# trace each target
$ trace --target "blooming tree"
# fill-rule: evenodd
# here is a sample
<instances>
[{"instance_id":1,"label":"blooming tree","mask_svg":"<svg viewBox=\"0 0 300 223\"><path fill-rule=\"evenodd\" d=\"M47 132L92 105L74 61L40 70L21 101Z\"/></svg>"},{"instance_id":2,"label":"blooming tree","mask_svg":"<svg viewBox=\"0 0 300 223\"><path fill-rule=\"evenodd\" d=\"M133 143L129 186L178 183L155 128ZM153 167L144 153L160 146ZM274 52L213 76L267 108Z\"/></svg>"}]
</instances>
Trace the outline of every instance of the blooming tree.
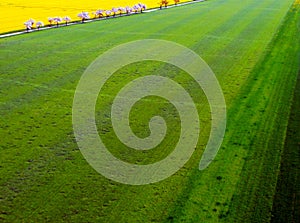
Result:
<instances>
[{"instance_id":1,"label":"blooming tree","mask_svg":"<svg viewBox=\"0 0 300 223\"><path fill-rule=\"evenodd\" d=\"M28 33L30 29L31 30L34 23L34 20L33 19L29 19L29 20L24 23L24 24L26 28L26 29Z\"/></svg>"},{"instance_id":2,"label":"blooming tree","mask_svg":"<svg viewBox=\"0 0 300 223\"><path fill-rule=\"evenodd\" d=\"M38 21L37 23L36 21L36 28L39 30L43 25L44 27L44 23L42 21Z\"/></svg>"},{"instance_id":3,"label":"blooming tree","mask_svg":"<svg viewBox=\"0 0 300 223\"><path fill-rule=\"evenodd\" d=\"M104 10L99 9L99 11L98 9L95 13L96 16L98 16L98 18L103 17Z\"/></svg>"},{"instance_id":4,"label":"blooming tree","mask_svg":"<svg viewBox=\"0 0 300 223\"><path fill-rule=\"evenodd\" d=\"M70 21L71 23L71 18L68 16L66 16L62 18L63 22L64 20L66 24L66 27Z\"/></svg>"},{"instance_id":5,"label":"blooming tree","mask_svg":"<svg viewBox=\"0 0 300 223\"><path fill-rule=\"evenodd\" d=\"M146 10L146 5L142 3L137 4L139 5L141 12L142 14L143 10Z\"/></svg>"},{"instance_id":6,"label":"blooming tree","mask_svg":"<svg viewBox=\"0 0 300 223\"><path fill-rule=\"evenodd\" d=\"M104 16L104 14L108 17L113 14L114 18L118 12L120 16L123 12L127 14L127 15L133 12L133 11L136 13L140 12L142 13L145 9L146 11L146 5L142 3L139 3L135 5L132 8L128 6L124 7L119 7L115 8L114 6L111 10L102 10L100 9L93 13L95 15L95 19L97 17L99 18ZM54 22L58 28L60 22L65 21L66 27L70 21L71 23L71 18L68 16L66 16L62 18L60 17L50 17L48 18L49 26L51 27ZM25 25L27 32L31 30L35 22L33 19L30 19L23 24ZM90 19L89 13L87 12L82 12L78 14L78 16L82 21L83 24L85 20ZM166 0L160 0L159 4L161 8L163 4L167 8L167 6L169 2ZM36 24L36 28L39 30L43 25L44 27L44 23L40 21L39 20ZM176 4L181 0L174 0L175 4Z\"/></svg>"},{"instance_id":7,"label":"blooming tree","mask_svg":"<svg viewBox=\"0 0 300 223\"><path fill-rule=\"evenodd\" d=\"M138 13L139 9L140 11L140 6L137 4L133 6L133 9L135 13Z\"/></svg>"},{"instance_id":8,"label":"blooming tree","mask_svg":"<svg viewBox=\"0 0 300 223\"><path fill-rule=\"evenodd\" d=\"M115 17L115 16L118 11L118 9L114 7L113 7L111 11L113 12L113 17Z\"/></svg>"},{"instance_id":9,"label":"blooming tree","mask_svg":"<svg viewBox=\"0 0 300 223\"><path fill-rule=\"evenodd\" d=\"M118 7L119 14L122 15L122 13L126 10L122 7Z\"/></svg>"},{"instance_id":10,"label":"blooming tree","mask_svg":"<svg viewBox=\"0 0 300 223\"><path fill-rule=\"evenodd\" d=\"M89 12L82 12L78 14L78 16L82 21L83 24L84 22L84 21L90 18L89 14L87 13Z\"/></svg>"},{"instance_id":11,"label":"blooming tree","mask_svg":"<svg viewBox=\"0 0 300 223\"><path fill-rule=\"evenodd\" d=\"M112 12L110 10L106 10L105 13L108 18L110 16Z\"/></svg>"},{"instance_id":12,"label":"blooming tree","mask_svg":"<svg viewBox=\"0 0 300 223\"><path fill-rule=\"evenodd\" d=\"M35 19L34 21L31 17L31 19L27 20L32 23L32 26L35 22Z\"/></svg>"},{"instance_id":13,"label":"blooming tree","mask_svg":"<svg viewBox=\"0 0 300 223\"><path fill-rule=\"evenodd\" d=\"M59 25L59 23L63 21L61 17L54 17L53 20L56 24L57 28Z\"/></svg>"},{"instance_id":14,"label":"blooming tree","mask_svg":"<svg viewBox=\"0 0 300 223\"><path fill-rule=\"evenodd\" d=\"M132 12L132 8L128 6L126 6L125 9L127 15Z\"/></svg>"},{"instance_id":15,"label":"blooming tree","mask_svg":"<svg viewBox=\"0 0 300 223\"><path fill-rule=\"evenodd\" d=\"M71 18L68 16L66 16L62 18L65 22L66 26L67 26L70 21L71 23Z\"/></svg>"}]
</instances>

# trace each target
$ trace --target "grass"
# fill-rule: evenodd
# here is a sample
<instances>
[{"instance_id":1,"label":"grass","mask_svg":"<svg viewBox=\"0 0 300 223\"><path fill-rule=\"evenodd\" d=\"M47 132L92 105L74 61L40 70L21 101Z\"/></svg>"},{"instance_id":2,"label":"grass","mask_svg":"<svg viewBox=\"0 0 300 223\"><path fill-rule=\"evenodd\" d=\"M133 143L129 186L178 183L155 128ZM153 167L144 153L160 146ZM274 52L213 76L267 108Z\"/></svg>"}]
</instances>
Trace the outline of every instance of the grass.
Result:
<instances>
[{"instance_id":1,"label":"grass","mask_svg":"<svg viewBox=\"0 0 300 223\"><path fill-rule=\"evenodd\" d=\"M300 140L299 135L299 102L300 100L299 95L299 88L300 90L299 81L299 75L293 101L293 105L291 111L285 144L282 154L280 172L277 184L272 213L272 222L281 222L285 221L290 222L296 222L300 215L299 210L300 210L299 203L299 182L299 144Z\"/></svg>"},{"instance_id":2,"label":"grass","mask_svg":"<svg viewBox=\"0 0 300 223\"><path fill-rule=\"evenodd\" d=\"M280 171L277 183L276 192L274 199L272 214L272 222L297 222L297 218L298 220L300 216L299 196L300 198L299 189L300 182L299 175L299 165L300 161L299 150L300 143L299 128L299 112L300 104L299 106L300 98L300 79L298 74L297 84L295 89L291 111L284 148L282 152Z\"/></svg>"},{"instance_id":3,"label":"grass","mask_svg":"<svg viewBox=\"0 0 300 223\"><path fill-rule=\"evenodd\" d=\"M299 6L292 6L293 1L258 0L241 2L237 0L218 0L136 16L32 33L0 40L1 48L0 59L0 131L1 139L0 186L0 219L4 222L24 221L29 222L49 221L54 222L217 222L269 222L279 167L299 65L299 39L298 35ZM172 66L157 62L142 62L130 65L119 71L108 81L99 98L97 106L102 112L97 114L97 122L100 134L108 146L120 145L105 114L109 114L111 100L120 88L134 78L153 73L169 77L182 84L197 102L198 109L201 109L201 137L194 154L189 162L173 176L161 182L143 186L122 185L104 178L90 167L80 153L74 138L72 126L72 105L75 88L84 70L98 55L119 44L144 38L156 38L174 41L192 49L205 59L217 76L223 89L228 108L228 125L223 145L216 158L206 170L200 172L197 167L209 133L209 111L202 92L185 73ZM171 129L178 129L178 115L172 106L159 98L153 97L138 103L134 108L136 118L132 120L133 130L142 137L150 133L143 127L154 114L162 114ZM112 149L111 152L122 159L140 164L152 162L163 158L171 151L178 135L176 130L169 131L163 145L147 153L136 154L128 148Z\"/></svg>"}]
</instances>

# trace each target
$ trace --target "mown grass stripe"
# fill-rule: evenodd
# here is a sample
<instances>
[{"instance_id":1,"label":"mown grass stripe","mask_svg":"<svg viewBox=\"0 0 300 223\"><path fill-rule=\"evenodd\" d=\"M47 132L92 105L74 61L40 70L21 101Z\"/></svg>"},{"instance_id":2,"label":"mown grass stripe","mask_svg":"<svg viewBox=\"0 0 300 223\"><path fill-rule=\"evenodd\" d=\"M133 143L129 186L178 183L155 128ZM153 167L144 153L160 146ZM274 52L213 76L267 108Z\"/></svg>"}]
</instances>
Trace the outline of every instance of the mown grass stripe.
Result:
<instances>
[{"instance_id":1,"label":"mown grass stripe","mask_svg":"<svg viewBox=\"0 0 300 223\"><path fill-rule=\"evenodd\" d=\"M293 102L291 110L285 143L281 158L280 171L276 187L276 191L274 199L272 210L272 217L271 222L277 223L282 222L296 222L300 217L300 196L299 191L300 193L299 184L300 186L299 168L300 159L299 150L300 142L299 125L300 121L299 117L300 107L300 73L299 71L297 83L294 93Z\"/></svg>"},{"instance_id":2,"label":"mown grass stripe","mask_svg":"<svg viewBox=\"0 0 300 223\"><path fill-rule=\"evenodd\" d=\"M296 59L290 64L285 67L280 63L286 58L293 58L295 51L290 52L289 48L289 44L284 45L283 42L287 39L283 37L277 45L279 50L283 45L289 49L286 50L287 56L277 57L281 60L277 64L278 70L274 69L273 60L267 59L271 64L267 66L266 73L260 73L259 67L255 69L252 75L258 75L248 80L248 89L246 94L243 89L242 94L231 107L228 122L228 129L225 139L223 149L219 153L215 161L215 170L209 172L219 172L219 175L226 179L214 182L214 184L207 182L208 179L196 171L192 176L190 183L186 188L186 194L183 194L177 204L180 207L176 208L173 216L176 221L206 221L216 222L221 217L225 222L240 221L269 218L270 204L272 201L271 197L267 197L268 203L264 203L262 198L258 201L262 201L261 207L257 207L257 202L253 196L242 196L243 201L234 201L236 206L229 208L229 204L232 202L231 197L240 186L233 184L235 173L237 177L245 172L254 171L250 174L244 174L239 181L247 185L248 177L254 177L260 173L256 167L257 165L265 162L264 168L274 167L278 161L278 150L280 153L280 142L283 136L282 130L275 134L269 130L269 124L264 127L263 123L256 122L264 119L258 115L266 113L265 103L276 107L273 102L268 102L269 98L277 102L274 98L278 98L278 101L284 104L290 96L291 87L294 82L293 77L293 73L298 66ZM273 126L275 131L280 127L285 127L284 121L280 122L280 118L287 117L288 107L278 107L279 113L269 121L277 124ZM242 171L238 169L243 163L243 158L249 163L251 163L251 158L248 162L247 154L249 150L256 151L254 158L252 158L256 165L245 167ZM276 152L267 156L265 147L270 147L273 149L269 143L267 138L263 138L265 133L267 137L271 136L275 137L269 140L279 143ZM264 177L257 176L254 181L262 186ZM268 171L273 182L276 181L276 172ZM294 38L295 31L281 33L287 33L290 41ZM215 199L204 199L205 196L210 197L217 191L219 192ZM285 87L281 91L273 86L276 78L276 85ZM268 72L274 70L274 80L270 79ZM210 194L207 190L207 183L214 189ZM260 160L259 153L260 149L264 154L264 160ZM274 92L279 95L273 97L267 93ZM252 188L246 188L244 192L253 191ZM243 216L237 219L237 211ZM267 191L256 186L257 190L261 189L263 193ZM256 212L252 219L251 215L252 211ZM280 70L285 68L287 75ZM216 206L213 210L207 208ZM262 97L261 102L256 99ZM213 202L207 204L205 200ZM274 109L269 107L271 113ZM263 127L263 132L258 129ZM225 154L224 159L220 154ZM247 101L248 105L242 105ZM256 135L259 131L262 135ZM235 167L239 161L241 164ZM274 189L274 183L270 186ZM250 197L254 199L251 203ZM225 162L226 159L231 165ZM226 217L229 213L230 218ZM292 22L289 27L293 26ZM279 53L283 51L275 51ZM268 193L272 193L271 189ZM222 191L226 191L225 195ZM248 207L250 209L244 210ZM264 64L265 62L259 63ZM285 93L281 92L288 91Z\"/></svg>"},{"instance_id":3,"label":"mown grass stripe","mask_svg":"<svg viewBox=\"0 0 300 223\"><path fill-rule=\"evenodd\" d=\"M295 80L299 65L299 41L295 48L291 49L288 44L283 45L288 41L293 42L297 35L298 31L295 25L299 18L299 11L297 12L289 12L285 22L280 30L278 35L271 46L272 51L268 53L264 62L262 62L262 68L258 68L256 72L260 72L260 76L265 76L265 81L260 84L258 91L264 89L263 100L268 101L262 112L262 123L255 122L263 129L263 135L253 136L253 143L251 149L244 166L243 172L252 172L252 174L246 174L241 177L239 182L237 193L230 209L234 212L232 215L236 219L249 219L249 222L259 218L263 221L269 221L273 195L276 183L279 159L284 140L291 99L292 91L295 85ZM247 201L247 205L239 206L238 210L233 204L237 205ZM267 126L269 126L268 122L272 123L273 131L268 130ZM248 98L256 93L251 88L251 94ZM257 166L262 170L257 172ZM274 64L274 57L278 62ZM273 66L277 67L277 73ZM294 58L287 60L283 58ZM266 114L268 110L271 114ZM257 178L261 179L260 182Z\"/></svg>"}]
</instances>

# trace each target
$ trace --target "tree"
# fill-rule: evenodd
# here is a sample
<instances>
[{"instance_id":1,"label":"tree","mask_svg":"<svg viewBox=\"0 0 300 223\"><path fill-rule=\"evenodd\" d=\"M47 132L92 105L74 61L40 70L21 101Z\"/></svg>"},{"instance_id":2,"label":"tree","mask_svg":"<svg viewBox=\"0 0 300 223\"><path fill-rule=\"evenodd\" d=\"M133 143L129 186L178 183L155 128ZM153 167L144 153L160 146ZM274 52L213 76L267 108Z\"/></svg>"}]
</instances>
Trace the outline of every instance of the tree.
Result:
<instances>
[{"instance_id":1,"label":"tree","mask_svg":"<svg viewBox=\"0 0 300 223\"><path fill-rule=\"evenodd\" d=\"M118 10L120 15L122 15L122 13L126 10L122 7L119 7Z\"/></svg>"},{"instance_id":2,"label":"tree","mask_svg":"<svg viewBox=\"0 0 300 223\"><path fill-rule=\"evenodd\" d=\"M58 27L60 22L62 22L62 18L60 17L54 17L53 20L55 22L57 27Z\"/></svg>"},{"instance_id":3,"label":"tree","mask_svg":"<svg viewBox=\"0 0 300 223\"><path fill-rule=\"evenodd\" d=\"M132 12L132 8L128 6L126 6L125 9L127 15Z\"/></svg>"},{"instance_id":4,"label":"tree","mask_svg":"<svg viewBox=\"0 0 300 223\"><path fill-rule=\"evenodd\" d=\"M39 21L37 22L36 23L36 27L39 31L40 27L44 26L44 23L40 21Z\"/></svg>"},{"instance_id":5,"label":"tree","mask_svg":"<svg viewBox=\"0 0 300 223\"><path fill-rule=\"evenodd\" d=\"M115 17L115 16L118 11L118 9L114 7L113 7L111 11L113 12L113 17Z\"/></svg>"},{"instance_id":6,"label":"tree","mask_svg":"<svg viewBox=\"0 0 300 223\"><path fill-rule=\"evenodd\" d=\"M105 11L106 17L109 17L111 15L111 11L109 10L107 10Z\"/></svg>"},{"instance_id":7,"label":"tree","mask_svg":"<svg viewBox=\"0 0 300 223\"><path fill-rule=\"evenodd\" d=\"M104 10L99 9L99 11L98 9L95 13L96 17L97 15L98 17L99 18L103 17Z\"/></svg>"},{"instance_id":8,"label":"tree","mask_svg":"<svg viewBox=\"0 0 300 223\"><path fill-rule=\"evenodd\" d=\"M26 30L28 33L30 29L31 30L34 23L34 20L32 19L29 20L24 23L24 24L26 28Z\"/></svg>"},{"instance_id":9,"label":"tree","mask_svg":"<svg viewBox=\"0 0 300 223\"><path fill-rule=\"evenodd\" d=\"M146 10L146 5L141 3L138 4L139 6L142 14L143 10Z\"/></svg>"},{"instance_id":10,"label":"tree","mask_svg":"<svg viewBox=\"0 0 300 223\"><path fill-rule=\"evenodd\" d=\"M139 9L140 11L140 6L137 4L133 6L133 11L134 9L135 13L138 13Z\"/></svg>"},{"instance_id":11,"label":"tree","mask_svg":"<svg viewBox=\"0 0 300 223\"><path fill-rule=\"evenodd\" d=\"M66 17L63 17L63 20L65 21L66 27L68 24L71 20L72 19L68 16L64 16Z\"/></svg>"},{"instance_id":12,"label":"tree","mask_svg":"<svg viewBox=\"0 0 300 223\"><path fill-rule=\"evenodd\" d=\"M82 23L84 23L85 20L90 18L88 12L82 12L78 14L78 17L81 18Z\"/></svg>"},{"instance_id":13,"label":"tree","mask_svg":"<svg viewBox=\"0 0 300 223\"><path fill-rule=\"evenodd\" d=\"M179 0L174 0L176 6L180 1L181 0Z\"/></svg>"}]
</instances>

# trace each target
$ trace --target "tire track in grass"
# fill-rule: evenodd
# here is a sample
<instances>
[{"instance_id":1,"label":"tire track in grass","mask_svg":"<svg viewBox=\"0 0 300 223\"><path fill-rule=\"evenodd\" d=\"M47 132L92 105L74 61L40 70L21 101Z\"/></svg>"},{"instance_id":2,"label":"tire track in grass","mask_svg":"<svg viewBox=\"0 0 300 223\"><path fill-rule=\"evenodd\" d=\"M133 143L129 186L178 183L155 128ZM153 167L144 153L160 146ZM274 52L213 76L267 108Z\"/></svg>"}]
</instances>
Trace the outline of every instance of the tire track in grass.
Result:
<instances>
[{"instance_id":1,"label":"tire track in grass","mask_svg":"<svg viewBox=\"0 0 300 223\"><path fill-rule=\"evenodd\" d=\"M263 7L255 2L249 6L255 9L259 7L260 11L245 9L237 13L229 20L225 22L219 27L201 38L196 45L191 47L194 49L207 59L206 60L211 66L214 71L215 71L221 82L229 75L236 75L234 87L233 89L232 84L229 90L226 85L223 85L225 96L227 92L237 92L240 87L247 78L249 71L255 64L261 54L259 53L269 41L271 37L264 40L257 40L259 36L263 36L264 30L260 27L257 28L257 22L264 21L271 16L268 14L270 10L265 11L264 8L275 7L279 8L284 4L276 1L276 5L272 2L266 2ZM251 62L247 61L248 70L244 72L237 72L237 67L236 63L245 63L241 62L249 58L253 58ZM249 20L246 24L242 18L256 18L253 20ZM283 12L282 15L273 23L277 25L283 15ZM274 25L269 22L270 30L274 30ZM244 80L240 83L236 82L241 80L241 75L244 76ZM257 29L256 31L251 33L249 38L249 30L252 30ZM211 35L221 37L219 38L211 38ZM223 36L227 36L228 37L223 39ZM200 46L203 49L199 49Z\"/></svg>"},{"instance_id":2,"label":"tire track in grass","mask_svg":"<svg viewBox=\"0 0 300 223\"><path fill-rule=\"evenodd\" d=\"M218 215L223 218L227 215L228 204L230 203L230 200L221 201L224 197L222 199L222 192L221 188L223 188L225 182L222 183L220 188L216 185L209 185L217 189L216 193L219 189L219 195L216 194L216 198L210 200L212 201L210 205L206 205L203 203L203 199L200 198L205 195L199 191L207 191L204 186L209 179L201 177L201 175L196 173L196 176L191 179L196 181L190 183L192 184L186 188L191 190L195 187L199 187L198 193L196 192L192 197L185 197L188 195L183 195L183 199L185 200L189 199L188 203L187 203L185 208L182 213L183 217L178 219L186 221L208 221L211 217L211 221L217 221L218 218ZM225 150L228 146L228 141L226 138L234 138L239 135L240 142L229 141L229 146L231 143L231 147L235 147L241 151L241 147L244 147L250 144L250 147L253 146L251 141L249 138L250 135L246 134L244 132L245 127L240 126L231 132L237 132L234 134L229 134L229 129L225 135L224 148ZM237 159L235 155L234 149L233 151L226 151L227 156L233 159L228 161L232 163L229 168L227 167L229 171L223 170L214 170L223 176L223 179L225 174L225 179L230 181L230 179L226 179L226 175L231 175L231 179L234 176L238 176L240 171L234 170L232 169L233 165L232 164L237 164ZM228 126L230 126L230 123L237 123L241 122L240 119L244 119L246 115L238 111L235 111L232 113L241 114L233 120L229 120ZM257 120L251 118L251 112L250 117L247 122L243 121L242 124L246 126L248 122L252 123ZM258 88L264 89L265 83L260 79L260 85L257 84ZM216 207L213 211L207 209L207 207L211 207L216 206L212 203L217 201L218 200ZM246 152L246 150L238 152L238 154L243 156ZM207 213L206 218L203 217L205 214L201 214L198 212L202 212L201 209ZM252 130L255 133L257 131L257 127L253 125ZM230 197L229 194L230 189L226 188L227 194L225 197ZM221 150L219 155L217 156L216 161L218 161L218 159L221 155L223 150ZM230 185L230 182L227 182L227 187L235 186L235 184ZM272 125L267 127L264 131L268 131L270 127L272 130ZM255 111L260 109L253 107L255 108L251 108L251 111ZM231 167L232 171L238 171L234 174L229 172ZM253 96L263 93L256 92ZM241 106L237 105L232 107L241 108ZM249 202L245 201L240 203L246 204ZM210 193L206 194L206 196L211 197ZM258 105L253 104L250 106L262 106ZM273 83L271 82L269 86L271 88ZM252 103L259 103L257 100ZM186 209L191 212L185 212ZM202 218L199 218L199 215L202 215ZM249 108L246 108L245 111L249 110ZM240 138L242 133L243 137L244 138ZM229 156L228 152L233 154L230 155ZM231 194L232 194L234 190L231 190ZM176 219L173 215L172 219ZM283 84L279 81L278 82L279 84ZM210 171L211 175L214 172ZM273 69L271 65L270 70ZM254 134L250 132L249 132L249 134ZM184 203L184 201L178 203ZM216 220L214 216L217 216ZM259 112L264 112L263 110ZM218 183L216 181L214 184ZM239 166L241 166L241 162ZM208 200L211 198L207 198ZM191 202L195 202L194 204ZM249 96L246 97L249 98ZM214 168L213 167L208 168ZM186 193L189 194L189 192ZM264 103L266 102L261 102Z\"/></svg>"},{"instance_id":3,"label":"tire track in grass","mask_svg":"<svg viewBox=\"0 0 300 223\"><path fill-rule=\"evenodd\" d=\"M230 12L224 16L224 11L226 11L227 4L222 7L217 6L213 6L209 14L205 13L198 17L197 15L191 16L196 19L193 22L193 28L190 23L189 26L185 24L179 28L182 33L190 33L192 29L194 38L187 36L185 37L189 37L189 43L184 42L183 45L187 45L197 52L202 56L202 54L207 55L216 43L216 39L222 42L221 38L229 41L233 38L224 38L224 33L232 36L232 30L228 29L242 24L244 23L241 21L236 22L238 17L242 17L249 16L250 13L254 13L247 7L253 7L264 3L260 1L255 3L255 1L250 4L240 4L236 6L234 12ZM166 37L172 37L167 39L169 40L178 41L180 44L185 38L180 39L176 38L176 34L179 38L183 36L177 32L178 29L174 29L174 36L170 36L166 35ZM212 24L207 25L206 23L214 18L218 18L218 17L222 12L223 18L218 20L218 22L214 21ZM218 47L214 47L218 50L217 51L221 49ZM158 33L153 35L163 35ZM199 46L204 47L200 49L199 50ZM203 43L208 40L208 45L207 43ZM220 2L215 2L213 3L217 4ZM212 37L218 37L215 39ZM223 4L227 2L224 1Z\"/></svg>"},{"instance_id":4,"label":"tire track in grass","mask_svg":"<svg viewBox=\"0 0 300 223\"><path fill-rule=\"evenodd\" d=\"M250 22L250 25L248 24L248 26L244 26L242 27L247 27L245 28L243 29L246 30L248 29L246 28L249 26L253 24L254 27L255 23L256 22ZM230 44L228 48L230 49L231 45ZM260 12L260 15L264 13L262 12ZM221 49L220 51L223 52L221 51L225 49ZM230 31L229 29L228 34ZM226 51L227 48L225 48ZM238 32L236 33L239 34ZM238 38L240 37L235 37ZM195 211L197 212L196 209ZM239 36L241 35L237 35ZM188 188L187 190L189 190ZM203 219L202 220L203 222Z\"/></svg>"},{"instance_id":5,"label":"tire track in grass","mask_svg":"<svg viewBox=\"0 0 300 223\"><path fill-rule=\"evenodd\" d=\"M276 25L280 23L284 17L284 11L276 12L276 15L273 10L264 10L259 14L253 16L253 20L248 22L247 26L240 31L239 35L232 39L221 52L216 54L212 53L213 56L207 59L216 73L221 83L228 83L230 80L230 84L221 84L225 95L230 95L235 93L233 92L239 92L240 87L246 82L250 72L258 61L264 52L265 47L270 41L276 30ZM276 1L265 7L267 8L271 7L286 8L288 3ZM227 104L235 97L232 96L228 97ZM267 37L266 32L269 32L269 37ZM264 24L260 25L265 20ZM235 61L230 63L231 60Z\"/></svg>"},{"instance_id":6,"label":"tire track in grass","mask_svg":"<svg viewBox=\"0 0 300 223\"><path fill-rule=\"evenodd\" d=\"M213 24L211 26L203 28L204 34L201 30L194 28L190 28L191 24L196 27L200 19L205 21L206 20L213 15L217 16L218 14L222 13L227 6L225 1L221 2L213 1L207 1L209 2L203 2L199 5L195 5L188 8L174 8L169 14L171 17L173 13L177 22L178 15L184 14L186 18L181 19L180 23L176 22L173 23L172 26L168 26L161 32L155 32L151 33L150 38L159 38L164 37L164 39L177 42L176 36L182 37L182 35L188 35L189 39L194 39L193 41L199 40L196 36L202 36L206 33L210 31L215 29L215 27L219 27L229 19L232 15L232 12L225 16L224 14L223 20ZM161 20L158 15L155 20L156 22ZM162 10L161 12L162 19L165 19L164 15ZM205 9L203 3L206 3L207 7ZM178 39L178 43L180 43L182 39ZM189 9L189 13L186 13L187 9ZM243 4L241 7L245 7ZM193 30L197 30L196 32ZM156 12L159 13L160 11Z\"/></svg>"},{"instance_id":7,"label":"tire track in grass","mask_svg":"<svg viewBox=\"0 0 300 223\"><path fill-rule=\"evenodd\" d=\"M212 35L221 37L221 38L217 39L213 39L210 41L217 45L224 45L223 50L219 50L220 47L211 48L211 51L206 49L209 45L199 42L198 46L201 47L201 51L208 51L211 56L207 61L213 65L218 62L223 62L222 66L218 67L225 67L225 71L227 72L226 64L226 60L219 60L218 56L220 56L224 59L227 55L230 58L235 57L242 57L241 53L248 53L247 48L252 48L257 47L255 43L261 42L262 46L261 47L260 51L263 52L264 47L262 47L268 43L272 37L272 33L271 32L270 37L266 37L264 29L260 26L272 27L267 29L275 32L276 26L284 15L284 13L277 19L274 12L266 10L266 8L271 7L275 7L279 5L278 7L284 7L285 3L280 2L276 1L272 1L267 4L261 5L251 5L252 9L253 10L249 10L250 6L246 12L240 14L240 17L235 18L228 22L228 27L223 28L225 29L216 30ZM222 81L225 75L224 76L217 69L217 75ZM222 42L222 36L226 38L226 36L228 41ZM268 21L269 16L272 18L274 24ZM267 21L264 25L258 26L262 21ZM257 40L260 36L264 37L262 40ZM255 62L250 65L254 66ZM247 61L247 65L251 67L249 64ZM255 7L258 6L259 10ZM238 22L234 21L238 19ZM243 20L245 18L246 22Z\"/></svg>"},{"instance_id":8,"label":"tire track in grass","mask_svg":"<svg viewBox=\"0 0 300 223\"><path fill-rule=\"evenodd\" d=\"M112 221L116 221L115 217L114 219L113 216L116 217L119 215L114 215L112 214L111 217L113 217L109 219ZM118 210L119 208L120 210L120 206L126 206L124 205L119 205L114 209L116 213ZM128 200L124 200L125 204L127 201ZM111 213L114 213L113 209L111 212ZM120 220L119 218L118 220ZM125 220L124 218L123 220Z\"/></svg>"},{"instance_id":9,"label":"tire track in grass","mask_svg":"<svg viewBox=\"0 0 300 223\"><path fill-rule=\"evenodd\" d=\"M275 223L286 222L291 222L296 223L300 218L300 187L299 189L300 181L299 173L300 169L300 153L299 155L300 147L300 136L299 132L300 114L300 70L299 71L298 78L296 87L294 93L293 102L291 110L285 143L281 158L280 172L279 172L274 199L272 211L272 217L271 222Z\"/></svg>"},{"instance_id":10,"label":"tire track in grass","mask_svg":"<svg viewBox=\"0 0 300 223\"><path fill-rule=\"evenodd\" d=\"M115 218L115 220L116 220L116 219Z\"/></svg>"},{"instance_id":11,"label":"tire track in grass","mask_svg":"<svg viewBox=\"0 0 300 223\"><path fill-rule=\"evenodd\" d=\"M230 209L230 210L236 213L231 214L231 218L238 220L247 219L247 221L252 222L256 219L260 219L260 221L269 221L273 195L276 183L279 159L284 140L291 100L292 93L295 85L295 80L299 65L299 39L294 49L290 47L289 43L293 42L297 37L297 29L295 25L299 17L299 13L294 13L290 11L287 15L286 19L277 36L274 41L270 46L270 52L266 55L265 59L262 63L262 67L258 67L256 71L264 81L256 84L257 92L253 88L249 87L250 95L246 98L247 103L252 104L255 97L261 93L262 100L260 113L262 113L260 118L254 116L255 112L252 114L254 122L262 134L252 138L251 146L243 168L242 175ZM263 123L258 123L259 119ZM262 104L266 104L264 108Z\"/></svg>"}]
</instances>

